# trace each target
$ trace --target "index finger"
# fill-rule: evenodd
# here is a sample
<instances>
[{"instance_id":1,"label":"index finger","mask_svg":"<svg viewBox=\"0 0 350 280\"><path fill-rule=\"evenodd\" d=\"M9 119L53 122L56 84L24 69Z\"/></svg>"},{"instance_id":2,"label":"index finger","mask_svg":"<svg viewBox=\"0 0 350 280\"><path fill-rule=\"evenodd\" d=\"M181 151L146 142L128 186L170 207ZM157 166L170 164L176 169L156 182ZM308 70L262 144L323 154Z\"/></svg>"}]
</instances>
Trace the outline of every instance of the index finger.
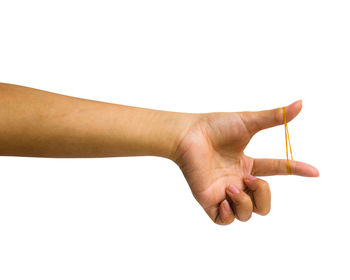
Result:
<instances>
[{"instance_id":1,"label":"index finger","mask_svg":"<svg viewBox=\"0 0 350 280\"><path fill-rule=\"evenodd\" d=\"M252 175L257 176L285 175L289 175L287 168L287 160L281 159L254 159L253 167L252 171ZM319 173L318 169L313 166L303 162L291 160L289 162L292 175L296 175L310 177L318 177Z\"/></svg>"}]
</instances>

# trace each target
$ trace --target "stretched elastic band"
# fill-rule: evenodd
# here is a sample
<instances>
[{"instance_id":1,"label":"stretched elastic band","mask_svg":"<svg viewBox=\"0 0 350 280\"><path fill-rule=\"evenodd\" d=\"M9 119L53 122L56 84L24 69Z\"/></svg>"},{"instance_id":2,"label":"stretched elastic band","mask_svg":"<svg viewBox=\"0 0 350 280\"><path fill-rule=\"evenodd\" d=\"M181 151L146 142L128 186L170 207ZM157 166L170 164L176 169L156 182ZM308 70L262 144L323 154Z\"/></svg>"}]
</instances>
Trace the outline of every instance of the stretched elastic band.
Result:
<instances>
[{"instance_id":1,"label":"stretched elastic band","mask_svg":"<svg viewBox=\"0 0 350 280\"><path fill-rule=\"evenodd\" d=\"M287 108L283 107L283 116L285 131L285 136L286 150L287 166L287 170L288 174L292 174L291 171L289 160L289 156L288 147L289 145L290 157L291 155L291 160L293 160L293 158L291 146L289 134L286 117L286 109Z\"/></svg>"}]
</instances>

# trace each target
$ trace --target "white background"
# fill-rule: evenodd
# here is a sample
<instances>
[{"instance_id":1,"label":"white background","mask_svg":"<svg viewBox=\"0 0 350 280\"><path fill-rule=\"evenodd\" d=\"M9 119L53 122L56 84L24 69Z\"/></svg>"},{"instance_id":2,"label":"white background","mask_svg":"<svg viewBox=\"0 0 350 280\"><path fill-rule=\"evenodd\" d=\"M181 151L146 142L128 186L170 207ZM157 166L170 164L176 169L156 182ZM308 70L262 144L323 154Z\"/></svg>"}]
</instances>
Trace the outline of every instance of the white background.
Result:
<instances>
[{"instance_id":1,"label":"white background","mask_svg":"<svg viewBox=\"0 0 350 280\"><path fill-rule=\"evenodd\" d=\"M348 97L350 90L350 1L190 1L71 1L24 1L6 0L0 2L0 80L79 97L130 105L183 112L235 111L267 109L286 105L298 99L303 99L303 111L289 126L295 159L309 162L320 169L320 178L285 177L279 176L267 178L272 190L272 211L267 217L255 216L247 223L236 222L224 227L213 224L193 198L182 174L174 163L160 158L52 159L0 157L0 279L296 279L349 279L349 199ZM247 148L247 154L256 157L284 157L284 132L282 126L259 133Z\"/></svg>"}]
</instances>

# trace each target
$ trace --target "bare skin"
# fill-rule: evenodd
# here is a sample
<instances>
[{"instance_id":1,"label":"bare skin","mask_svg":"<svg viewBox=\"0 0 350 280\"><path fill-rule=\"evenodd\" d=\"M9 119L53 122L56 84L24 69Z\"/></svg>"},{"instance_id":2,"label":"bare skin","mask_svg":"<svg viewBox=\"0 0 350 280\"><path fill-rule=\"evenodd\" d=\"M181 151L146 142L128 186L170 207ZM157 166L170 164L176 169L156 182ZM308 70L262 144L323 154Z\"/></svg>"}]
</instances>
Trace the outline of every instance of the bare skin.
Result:
<instances>
[{"instance_id":1,"label":"bare skin","mask_svg":"<svg viewBox=\"0 0 350 280\"><path fill-rule=\"evenodd\" d=\"M236 219L247 222L253 212L265 216L270 210L271 193L268 183L254 176L287 175L286 161L281 159L256 159L246 156L244 150L254 134L263 129L283 124L282 108L256 112L190 114L153 110L100 102L61 95L15 85L0 83L0 155L7 156L62 157L101 157L142 156L146 155L165 157L175 162L181 169L196 199L215 223L225 225L232 223ZM303 162L291 161L291 174L312 177L318 177L320 172L314 167ZM287 121L291 120L300 112L302 105L300 100L286 107Z\"/></svg>"}]
</instances>

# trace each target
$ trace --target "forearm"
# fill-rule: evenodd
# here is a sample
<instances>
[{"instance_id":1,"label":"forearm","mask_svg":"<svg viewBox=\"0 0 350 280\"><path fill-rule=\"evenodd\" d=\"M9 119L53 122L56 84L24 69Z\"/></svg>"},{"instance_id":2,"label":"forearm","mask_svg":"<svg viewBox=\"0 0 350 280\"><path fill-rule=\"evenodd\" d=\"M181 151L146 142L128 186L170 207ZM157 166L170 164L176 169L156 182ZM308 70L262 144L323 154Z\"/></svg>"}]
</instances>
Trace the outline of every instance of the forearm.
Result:
<instances>
[{"instance_id":1,"label":"forearm","mask_svg":"<svg viewBox=\"0 0 350 280\"><path fill-rule=\"evenodd\" d=\"M194 116L190 114L160 111L112 104L71 97L20 86L5 84L0 84L0 155L51 157L100 157L150 155L166 157L173 159L177 146L187 129L192 123Z\"/></svg>"}]
</instances>

